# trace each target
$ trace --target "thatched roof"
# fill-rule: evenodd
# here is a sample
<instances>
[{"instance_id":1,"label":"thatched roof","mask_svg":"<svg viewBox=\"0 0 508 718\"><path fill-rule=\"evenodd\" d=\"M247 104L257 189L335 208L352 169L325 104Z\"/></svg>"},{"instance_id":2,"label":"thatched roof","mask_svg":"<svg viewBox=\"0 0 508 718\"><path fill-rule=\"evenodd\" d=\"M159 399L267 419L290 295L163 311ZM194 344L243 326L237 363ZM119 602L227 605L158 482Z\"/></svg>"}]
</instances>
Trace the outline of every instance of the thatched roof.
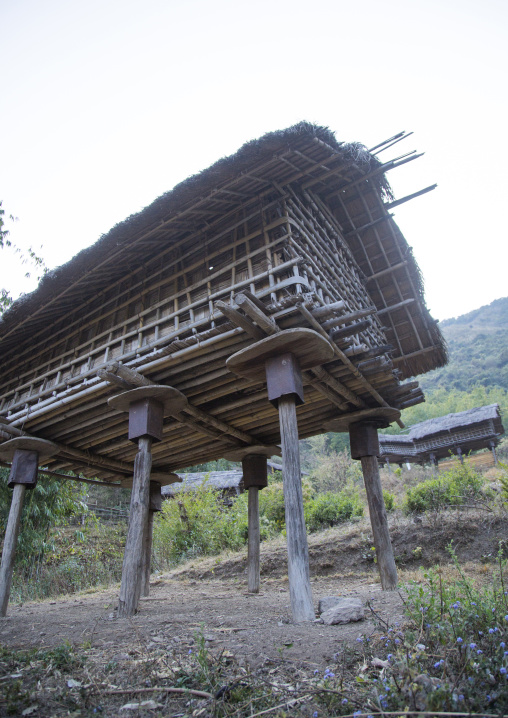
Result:
<instances>
[{"instance_id":1,"label":"thatched roof","mask_svg":"<svg viewBox=\"0 0 508 718\"><path fill-rule=\"evenodd\" d=\"M106 287L129 273L139 262L141 253L146 260L156 255L158 243L163 246L180 240L226 210L226 197L252 196L273 186L283 186L302 177L312 184L312 190L326 200L343 228L345 238L361 270L367 276L376 276L376 281L369 284L369 293L379 311L401 302L405 305L398 316L394 311L387 320L387 340L395 346L394 357L402 378L428 371L446 363L446 351L440 331L425 307L421 275L410 248L388 211L392 193L383 173L384 166L360 144L338 142L329 129L304 122L284 130L270 133L246 144L234 155L220 160L206 170L189 178L157 199L148 207L117 225L94 244L78 253L73 259L45 275L35 291L18 299L0 318L0 349L5 352L27 342L33 333L46 328L102 292ZM401 252L405 260L398 265L404 277L397 285L390 267ZM384 244L383 256L376 250L379 238ZM348 202L346 210L342 202L345 196ZM368 224L368 218L375 215L376 219ZM408 326L408 310L412 316Z\"/></svg>"},{"instance_id":2,"label":"thatched roof","mask_svg":"<svg viewBox=\"0 0 508 718\"><path fill-rule=\"evenodd\" d=\"M178 474L182 479L182 483L177 483L161 487L162 495L166 497L177 495L178 493L194 491L204 485L218 491L238 491L243 490L243 474L242 470L233 470L226 471L217 471L186 473Z\"/></svg>"},{"instance_id":3,"label":"thatched roof","mask_svg":"<svg viewBox=\"0 0 508 718\"><path fill-rule=\"evenodd\" d=\"M496 445L504 431L499 404L492 404L442 416L413 425L406 435L380 435L381 464L386 459L397 461L413 461L420 463L426 461L431 453L437 458L448 457L451 450L459 448L465 453Z\"/></svg>"},{"instance_id":4,"label":"thatched roof","mask_svg":"<svg viewBox=\"0 0 508 718\"><path fill-rule=\"evenodd\" d=\"M473 425L491 420L494 422L496 431L500 434L504 433L501 418L500 408L498 404L492 404L486 406L473 408L462 412L452 413L416 424L411 427L408 435L411 440L417 440L437 435L441 433L452 431L459 428L468 427Z\"/></svg>"}]
</instances>

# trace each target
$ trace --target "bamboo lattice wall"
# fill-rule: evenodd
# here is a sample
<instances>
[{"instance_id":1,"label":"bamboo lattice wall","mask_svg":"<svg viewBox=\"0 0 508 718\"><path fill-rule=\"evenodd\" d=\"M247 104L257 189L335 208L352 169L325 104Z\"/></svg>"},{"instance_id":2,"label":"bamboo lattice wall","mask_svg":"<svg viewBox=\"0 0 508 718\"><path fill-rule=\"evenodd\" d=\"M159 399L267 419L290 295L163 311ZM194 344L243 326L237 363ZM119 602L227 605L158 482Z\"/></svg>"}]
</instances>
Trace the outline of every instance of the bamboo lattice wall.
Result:
<instances>
[{"instance_id":1,"label":"bamboo lattice wall","mask_svg":"<svg viewBox=\"0 0 508 718\"><path fill-rule=\"evenodd\" d=\"M0 383L0 416L11 425L60 443L63 452L50 467L57 470L89 466L88 473L108 479L129 474L134 448L126 437L126 417L109 409L106 401L112 390L96 373L115 362L132 368L156 382L170 384L184 393L192 404L184 416L166 418L163 441L154 447L154 468L175 470L221 456L229 447L256 441L271 444L279 441L277 413L267 402L265 387L230 375L224 364L229 355L253 342L253 335L231 320L225 306L242 315L234 301L244 291L255 297L270 321L282 329L300 325L337 333L331 337L337 356L323 371L305 374L306 402L298 411L301 437L321 432L324 422L338 414L378 405L380 401L400 407L423 399L416 382L399 388L399 379L443 364L445 354L441 336L424 305L420 274L406 242L388 212L386 185L380 174L384 166L370 156L369 167L359 168L351 147L339 145L326 130L305 125L263 139L190 180L110 232L99 243L44 280L37 292L15 304L0 323L1 376Z\"/></svg>"}]
</instances>

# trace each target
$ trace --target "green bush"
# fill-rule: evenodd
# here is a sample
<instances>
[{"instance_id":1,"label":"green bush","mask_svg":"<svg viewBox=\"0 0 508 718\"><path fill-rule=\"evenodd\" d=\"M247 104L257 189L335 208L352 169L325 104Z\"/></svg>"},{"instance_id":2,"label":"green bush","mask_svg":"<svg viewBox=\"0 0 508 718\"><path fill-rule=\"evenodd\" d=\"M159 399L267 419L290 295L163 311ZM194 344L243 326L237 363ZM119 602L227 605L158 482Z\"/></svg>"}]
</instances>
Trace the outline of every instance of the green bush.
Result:
<instances>
[{"instance_id":1,"label":"green bush","mask_svg":"<svg viewBox=\"0 0 508 718\"><path fill-rule=\"evenodd\" d=\"M219 494L205 483L195 491L179 494L177 498L163 502L163 509L154 522L154 538L153 542L155 558L161 565L174 565L199 555L213 555L225 549L237 550L244 544L247 536L247 498L246 494L233 502L232 507L226 507Z\"/></svg>"},{"instance_id":2,"label":"green bush","mask_svg":"<svg viewBox=\"0 0 508 718\"><path fill-rule=\"evenodd\" d=\"M383 490L383 497L385 505L386 511L392 511L395 507L395 495L387 490Z\"/></svg>"},{"instance_id":3,"label":"green bush","mask_svg":"<svg viewBox=\"0 0 508 718\"><path fill-rule=\"evenodd\" d=\"M316 497L316 498L308 500L304 505L305 519L307 527L310 532L315 532L338 524L346 521L354 516L363 516L363 506L358 496L352 496L346 495L342 492L339 493L327 492Z\"/></svg>"},{"instance_id":4,"label":"green bush","mask_svg":"<svg viewBox=\"0 0 508 718\"><path fill-rule=\"evenodd\" d=\"M439 477L423 482L408 490L406 496L404 507L406 513L417 513L444 508L450 506L457 506L486 497L487 493L483 489L484 481L482 476L466 465L463 465L442 473Z\"/></svg>"},{"instance_id":5,"label":"green bush","mask_svg":"<svg viewBox=\"0 0 508 718\"><path fill-rule=\"evenodd\" d=\"M15 568L11 595L14 602L54 597L99 586L107 586L120 580L126 533L126 523L112 524L87 519L87 523L78 530L71 527L53 529L47 543L53 548L42 556L35 555L32 563L27 562Z\"/></svg>"}]
</instances>

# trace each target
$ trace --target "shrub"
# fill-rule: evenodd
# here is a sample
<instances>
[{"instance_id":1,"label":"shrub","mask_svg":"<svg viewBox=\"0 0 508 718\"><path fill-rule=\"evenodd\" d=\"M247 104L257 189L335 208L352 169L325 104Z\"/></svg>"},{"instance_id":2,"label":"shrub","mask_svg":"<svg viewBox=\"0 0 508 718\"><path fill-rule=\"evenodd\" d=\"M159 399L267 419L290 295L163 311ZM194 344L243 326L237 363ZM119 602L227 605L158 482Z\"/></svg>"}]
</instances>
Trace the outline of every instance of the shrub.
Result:
<instances>
[{"instance_id":1,"label":"shrub","mask_svg":"<svg viewBox=\"0 0 508 718\"><path fill-rule=\"evenodd\" d=\"M234 502L232 507L226 508L219 494L205 483L195 491L179 494L177 498L163 502L163 509L154 522L154 547L155 559L162 564L174 565L199 555L213 555L225 549L237 550L244 544L247 534L247 495L243 496Z\"/></svg>"},{"instance_id":2,"label":"shrub","mask_svg":"<svg viewBox=\"0 0 508 718\"><path fill-rule=\"evenodd\" d=\"M352 460L348 452L345 450L337 454L333 454L326 456L320 456L318 465L314 469L310 480L314 489L318 492L336 492L342 490L349 484L362 485L362 476L360 462Z\"/></svg>"},{"instance_id":3,"label":"shrub","mask_svg":"<svg viewBox=\"0 0 508 718\"><path fill-rule=\"evenodd\" d=\"M126 524L122 523L113 525L96 521L89 521L77 531L70 527L53 529L47 543L52 545L52 550L41 557L37 554L31 564L27 561L15 570L11 595L13 601L24 601L58 596L98 586L106 586L119 580L121 575L126 529Z\"/></svg>"},{"instance_id":4,"label":"shrub","mask_svg":"<svg viewBox=\"0 0 508 718\"><path fill-rule=\"evenodd\" d=\"M395 505L395 495L387 490L383 490L383 497L385 505L386 511L391 511L394 509Z\"/></svg>"},{"instance_id":5,"label":"shrub","mask_svg":"<svg viewBox=\"0 0 508 718\"><path fill-rule=\"evenodd\" d=\"M282 482L276 482L271 484L266 488L259 492L259 503L260 517L264 518L273 533L281 532L285 526L285 508Z\"/></svg>"},{"instance_id":6,"label":"shrub","mask_svg":"<svg viewBox=\"0 0 508 718\"><path fill-rule=\"evenodd\" d=\"M417 513L432 510L436 510L450 506L457 506L486 497L486 493L483 489L484 480L482 476L466 465L462 465L444 472L438 477L418 484L407 491L404 509L408 513Z\"/></svg>"},{"instance_id":7,"label":"shrub","mask_svg":"<svg viewBox=\"0 0 508 718\"><path fill-rule=\"evenodd\" d=\"M346 495L342 492L338 493L326 492L306 502L304 506L305 518L307 527L310 532L315 532L338 524L346 521L354 516L359 516L363 515L363 506L358 496L352 496Z\"/></svg>"}]
</instances>

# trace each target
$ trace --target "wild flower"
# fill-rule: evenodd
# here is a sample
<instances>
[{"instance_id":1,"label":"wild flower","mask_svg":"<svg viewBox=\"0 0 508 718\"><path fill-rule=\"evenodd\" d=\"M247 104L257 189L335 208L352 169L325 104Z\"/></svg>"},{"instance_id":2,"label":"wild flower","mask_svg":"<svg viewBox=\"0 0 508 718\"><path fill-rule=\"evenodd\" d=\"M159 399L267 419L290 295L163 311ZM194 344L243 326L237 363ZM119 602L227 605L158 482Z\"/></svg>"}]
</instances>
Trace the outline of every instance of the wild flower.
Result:
<instances>
[{"instance_id":1,"label":"wild flower","mask_svg":"<svg viewBox=\"0 0 508 718\"><path fill-rule=\"evenodd\" d=\"M347 698L343 698L341 702L342 705L346 705L348 704L348 700Z\"/></svg>"},{"instance_id":2,"label":"wild flower","mask_svg":"<svg viewBox=\"0 0 508 718\"><path fill-rule=\"evenodd\" d=\"M458 644L462 644L463 643L463 639L461 637L457 637L456 643L457 642Z\"/></svg>"},{"instance_id":3,"label":"wild flower","mask_svg":"<svg viewBox=\"0 0 508 718\"><path fill-rule=\"evenodd\" d=\"M501 667L500 669L500 673L504 675L507 673L507 669L505 667Z\"/></svg>"}]
</instances>

